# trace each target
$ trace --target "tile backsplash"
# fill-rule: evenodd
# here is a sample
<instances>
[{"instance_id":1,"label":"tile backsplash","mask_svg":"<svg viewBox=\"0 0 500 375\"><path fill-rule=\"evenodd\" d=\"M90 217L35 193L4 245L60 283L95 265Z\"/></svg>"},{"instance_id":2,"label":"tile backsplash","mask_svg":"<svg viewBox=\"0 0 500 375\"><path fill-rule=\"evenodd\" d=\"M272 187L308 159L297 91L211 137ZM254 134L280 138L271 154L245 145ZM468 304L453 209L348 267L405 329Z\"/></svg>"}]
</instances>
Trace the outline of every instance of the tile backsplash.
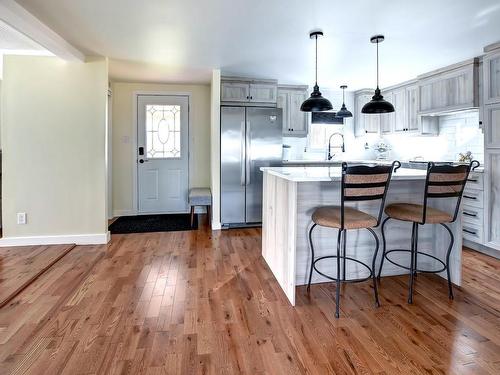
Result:
<instances>
[{"instance_id":1,"label":"tile backsplash","mask_svg":"<svg viewBox=\"0 0 500 375\"><path fill-rule=\"evenodd\" d=\"M458 160L459 154L470 150L474 158L483 163L484 159L484 136L482 131L479 127L479 118L478 111L471 111L441 116L439 118L439 136L420 136L405 134L392 134L381 137L373 134L355 138L352 119L338 129L344 132L346 147L345 159L375 159L377 154L373 147L379 142L383 141L391 146L390 159L410 160L420 157L425 160ZM311 150L304 152L307 147L307 138L299 138L285 137L282 142L291 146L291 159L325 159L327 150ZM364 149L367 142L369 149Z\"/></svg>"}]
</instances>

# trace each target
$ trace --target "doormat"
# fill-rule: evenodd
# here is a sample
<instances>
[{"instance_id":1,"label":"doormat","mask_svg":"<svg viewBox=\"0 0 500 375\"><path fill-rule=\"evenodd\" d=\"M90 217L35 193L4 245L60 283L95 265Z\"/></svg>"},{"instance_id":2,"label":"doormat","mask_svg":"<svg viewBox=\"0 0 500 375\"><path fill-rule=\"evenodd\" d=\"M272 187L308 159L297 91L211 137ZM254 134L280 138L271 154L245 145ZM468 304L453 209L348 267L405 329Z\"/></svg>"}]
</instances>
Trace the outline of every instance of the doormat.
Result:
<instances>
[{"instance_id":1,"label":"doormat","mask_svg":"<svg viewBox=\"0 0 500 375\"><path fill-rule=\"evenodd\" d=\"M108 229L113 234L143 233L152 232L185 231L198 229L198 215L195 215L193 222L193 226L191 226L191 221L190 214L161 214L157 215L148 215L126 216L120 217L111 224Z\"/></svg>"}]
</instances>

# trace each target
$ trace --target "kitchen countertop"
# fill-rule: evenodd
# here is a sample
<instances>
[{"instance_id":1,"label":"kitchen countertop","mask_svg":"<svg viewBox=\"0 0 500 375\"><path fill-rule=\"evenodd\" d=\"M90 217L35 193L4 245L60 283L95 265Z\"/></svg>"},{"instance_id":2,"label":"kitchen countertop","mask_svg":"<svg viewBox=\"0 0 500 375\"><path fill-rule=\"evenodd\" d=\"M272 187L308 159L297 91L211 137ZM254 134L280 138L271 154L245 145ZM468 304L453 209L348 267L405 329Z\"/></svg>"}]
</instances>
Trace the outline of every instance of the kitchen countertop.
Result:
<instances>
[{"instance_id":1,"label":"kitchen countertop","mask_svg":"<svg viewBox=\"0 0 500 375\"><path fill-rule=\"evenodd\" d=\"M270 174L290 181L299 182L306 182L341 181L341 167L330 167L288 166L286 167L261 167L261 171L266 172ZM404 168L400 168L392 174L392 179L397 180L416 180L425 179L426 175L426 171L424 170Z\"/></svg>"},{"instance_id":2,"label":"kitchen countertop","mask_svg":"<svg viewBox=\"0 0 500 375\"><path fill-rule=\"evenodd\" d=\"M336 165L340 164L344 161L348 163L371 164L388 165L392 164L392 160L363 159L353 160L340 160L336 159L330 160L317 160L297 159L295 160L283 160L281 165L288 166L296 166L300 165L311 166ZM426 162L420 161L398 160L402 163L402 167L410 169L419 169L426 170ZM484 167L485 166L481 165L473 171L477 172L484 172ZM446 163L452 163L452 161L440 161Z\"/></svg>"}]
</instances>

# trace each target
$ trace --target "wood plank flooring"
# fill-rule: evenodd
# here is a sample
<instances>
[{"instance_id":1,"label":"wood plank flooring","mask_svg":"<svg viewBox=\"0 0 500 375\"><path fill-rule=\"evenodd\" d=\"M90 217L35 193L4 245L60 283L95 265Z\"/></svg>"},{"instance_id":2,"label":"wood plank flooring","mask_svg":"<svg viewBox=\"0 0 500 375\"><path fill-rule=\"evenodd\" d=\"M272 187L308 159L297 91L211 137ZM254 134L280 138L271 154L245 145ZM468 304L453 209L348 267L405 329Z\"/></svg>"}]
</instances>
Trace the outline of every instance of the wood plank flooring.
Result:
<instances>
[{"instance_id":1,"label":"wood plank flooring","mask_svg":"<svg viewBox=\"0 0 500 375\"><path fill-rule=\"evenodd\" d=\"M260 255L261 231L255 228L213 232L202 226L198 231L115 235L108 246L78 246L0 311L0 374L252 374L500 374L500 261L471 251L464 252L464 285L455 291L455 301L448 301L445 281L439 277L418 275L414 306L407 305L407 277L383 278L380 286L381 308L374 308L370 282L342 286L341 318L336 321L334 304L335 286L331 284L313 285L309 296L304 288L298 288L296 309L291 307Z\"/></svg>"},{"instance_id":2,"label":"wood plank flooring","mask_svg":"<svg viewBox=\"0 0 500 375\"><path fill-rule=\"evenodd\" d=\"M37 246L15 247L8 247L0 248L0 308L6 304L11 298L25 288L31 281L35 279L74 247L74 245L61 245L59 246Z\"/></svg>"}]
</instances>

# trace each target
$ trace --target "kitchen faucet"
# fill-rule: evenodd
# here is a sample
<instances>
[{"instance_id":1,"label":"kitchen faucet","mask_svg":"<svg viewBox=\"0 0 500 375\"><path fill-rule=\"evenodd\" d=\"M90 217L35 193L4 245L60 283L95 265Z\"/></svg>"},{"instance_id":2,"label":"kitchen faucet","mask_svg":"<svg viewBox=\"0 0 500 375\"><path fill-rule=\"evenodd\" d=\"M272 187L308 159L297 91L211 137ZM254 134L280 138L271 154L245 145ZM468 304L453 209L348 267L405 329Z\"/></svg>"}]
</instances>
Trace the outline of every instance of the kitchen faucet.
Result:
<instances>
[{"instance_id":1,"label":"kitchen faucet","mask_svg":"<svg viewBox=\"0 0 500 375\"><path fill-rule=\"evenodd\" d=\"M328 160L331 160L335 155L334 153L332 156L331 151L331 140L333 136L338 135L342 138L342 143L340 147L337 146L336 148L341 148L342 152L345 152L345 146L344 137L342 133L337 132L332 134L331 134L328 141Z\"/></svg>"}]
</instances>

